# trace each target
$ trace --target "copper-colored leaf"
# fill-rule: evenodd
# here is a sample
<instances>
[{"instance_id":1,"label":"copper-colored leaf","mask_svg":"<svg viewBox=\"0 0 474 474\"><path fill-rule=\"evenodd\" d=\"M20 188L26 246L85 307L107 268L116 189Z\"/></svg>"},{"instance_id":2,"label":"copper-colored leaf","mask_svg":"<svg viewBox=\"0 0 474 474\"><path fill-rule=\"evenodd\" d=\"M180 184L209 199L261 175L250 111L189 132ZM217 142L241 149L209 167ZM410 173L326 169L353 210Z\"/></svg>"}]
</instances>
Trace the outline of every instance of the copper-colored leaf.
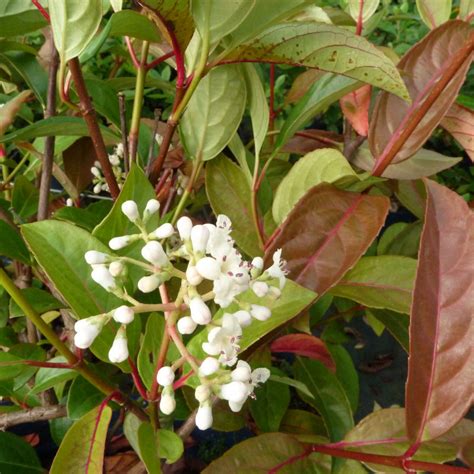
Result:
<instances>
[{"instance_id":1,"label":"copper-colored leaf","mask_svg":"<svg viewBox=\"0 0 474 474\"><path fill-rule=\"evenodd\" d=\"M104 474L120 474L124 473L133 474L144 474L147 472L144 465L138 457L134 451L128 451L105 457L104 462Z\"/></svg>"},{"instance_id":2,"label":"copper-colored leaf","mask_svg":"<svg viewBox=\"0 0 474 474\"><path fill-rule=\"evenodd\" d=\"M319 338L311 335L298 333L285 335L273 341L270 347L272 352L280 352L291 353L317 360L324 364L328 369L335 370L335 364L324 342Z\"/></svg>"},{"instance_id":3,"label":"copper-colored leaf","mask_svg":"<svg viewBox=\"0 0 474 474\"><path fill-rule=\"evenodd\" d=\"M266 250L266 259L268 264L274 251L279 248L283 248L283 256L287 261L290 279L316 292L320 296L339 281L348 270L353 267L369 246L378 233L384 222L388 211L389 200L385 197L354 193L340 190L331 185L324 183L310 189L300 200L277 231Z\"/></svg>"},{"instance_id":4,"label":"copper-colored leaf","mask_svg":"<svg viewBox=\"0 0 474 474\"><path fill-rule=\"evenodd\" d=\"M406 416L408 436L413 443L435 438L446 432L460 420L473 401L474 373L474 354L472 345L474 338L474 217L463 199L455 193L432 181L426 180L427 200L424 226L420 243L419 260L412 305L410 329L410 352L406 390Z\"/></svg>"},{"instance_id":5,"label":"copper-colored leaf","mask_svg":"<svg viewBox=\"0 0 474 474\"><path fill-rule=\"evenodd\" d=\"M441 126L451 134L459 143L463 147L470 158L474 163L474 111L465 107L461 106L457 104L453 104L444 118L441 123Z\"/></svg>"},{"instance_id":6,"label":"copper-colored leaf","mask_svg":"<svg viewBox=\"0 0 474 474\"><path fill-rule=\"evenodd\" d=\"M381 92L378 96L371 120L369 134L369 143L372 154L378 159L385 151L392 147L394 140L398 138L406 127L411 117L422 105L427 94L436 86L438 77L446 70L455 54L464 46L472 33L471 28L467 23L459 20L452 20L433 30L421 41L409 50L401 60L398 65L413 102L409 104L392 94ZM464 61L448 84L436 99L392 161L394 163L405 160L414 154L425 142L453 103L464 80L471 61L472 56Z\"/></svg>"},{"instance_id":7,"label":"copper-colored leaf","mask_svg":"<svg viewBox=\"0 0 474 474\"><path fill-rule=\"evenodd\" d=\"M78 191L80 192L86 188L91 183L92 177L91 168L96 160L97 159L92 141L89 137L81 137L63 152L64 169L67 176Z\"/></svg>"},{"instance_id":8,"label":"copper-colored leaf","mask_svg":"<svg viewBox=\"0 0 474 474\"><path fill-rule=\"evenodd\" d=\"M371 86L365 85L341 98L340 101L340 105L343 113L357 133L362 136L368 136L369 121L368 119L371 94Z\"/></svg>"}]
</instances>

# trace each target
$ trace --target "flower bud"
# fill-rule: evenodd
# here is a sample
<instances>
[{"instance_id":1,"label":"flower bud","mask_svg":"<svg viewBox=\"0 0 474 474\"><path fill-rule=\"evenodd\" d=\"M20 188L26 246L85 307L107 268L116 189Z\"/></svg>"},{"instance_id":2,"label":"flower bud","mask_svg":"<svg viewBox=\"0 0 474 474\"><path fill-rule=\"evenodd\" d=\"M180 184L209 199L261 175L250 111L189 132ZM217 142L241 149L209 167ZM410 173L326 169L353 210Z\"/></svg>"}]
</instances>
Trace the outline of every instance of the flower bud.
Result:
<instances>
[{"instance_id":1,"label":"flower bud","mask_svg":"<svg viewBox=\"0 0 474 474\"><path fill-rule=\"evenodd\" d=\"M190 265L187 267L186 274L186 278L190 285L195 286L199 285L202 282L203 278L199 273L195 266Z\"/></svg>"},{"instance_id":2,"label":"flower bud","mask_svg":"<svg viewBox=\"0 0 474 474\"><path fill-rule=\"evenodd\" d=\"M94 177L100 178L101 177L101 173L99 169L95 166L92 166L90 170Z\"/></svg>"},{"instance_id":3,"label":"flower bud","mask_svg":"<svg viewBox=\"0 0 474 474\"><path fill-rule=\"evenodd\" d=\"M130 200L126 201L122 204L121 209L123 213L130 221L134 223L135 222L140 218L139 213L137 205L133 200Z\"/></svg>"},{"instance_id":4,"label":"flower bud","mask_svg":"<svg viewBox=\"0 0 474 474\"><path fill-rule=\"evenodd\" d=\"M147 203L144 212L144 220L145 220L152 215L158 212L160 208L160 203L158 200L154 199L150 199Z\"/></svg>"},{"instance_id":5,"label":"flower bud","mask_svg":"<svg viewBox=\"0 0 474 474\"><path fill-rule=\"evenodd\" d=\"M113 261L109 266L109 271L113 277L117 277L121 276L124 272L126 268L123 264L123 263L117 260L118 261Z\"/></svg>"},{"instance_id":6,"label":"flower bud","mask_svg":"<svg viewBox=\"0 0 474 474\"><path fill-rule=\"evenodd\" d=\"M236 413L241 411L242 408L245 402L245 400L241 402L235 402L229 401L228 403L231 410L231 411Z\"/></svg>"},{"instance_id":7,"label":"flower bud","mask_svg":"<svg viewBox=\"0 0 474 474\"><path fill-rule=\"evenodd\" d=\"M142 248L141 253L144 259L157 266L163 267L169 264L168 258L162 246L159 242L155 241L150 241Z\"/></svg>"},{"instance_id":8,"label":"flower bud","mask_svg":"<svg viewBox=\"0 0 474 474\"><path fill-rule=\"evenodd\" d=\"M67 198L66 201L66 206L68 207L72 207L74 206L74 202L71 198Z\"/></svg>"},{"instance_id":9,"label":"flower bud","mask_svg":"<svg viewBox=\"0 0 474 474\"><path fill-rule=\"evenodd\" d=\"M203 225L197 225L191 228L191 239L192 245L194 252L204 254L205 252L210 233L208 229Z\"/></svg>"},{"instance_id":10,"label":"flower bud","mask_svg":"<svg viewBox=\"0 0 474 474\"><path fill-rule=\"evenodd\" d=\"M265 321L271 317L271 310L268 308L260 305L252 304L250 310L251 316L260 321Z\"/></svg>"},{"instance_id":11,"label":"flower bud","mask_svg":"<svg viewBox=\"0 0 474 474\"><path fill-rule=\"evenodd\" d=\"M189 239L191 235L191 231L193 227L192 222L190 218L186 216L184 216L179 219L178 220L176 224L180 238L184 241Z\"/></svg>"},{"instance_id":12,"label":"flower bud","mask_svg":"<svg viewBox=\"0 0 474 474\"><path fill-rule=\"evenodd\" d=\"M102 264L107 262L110 257L106 254L105 253L92 250L90 250L85 253L84 257L86 262L91 265L96 264Z\"/></svg>"},{"instance_id":13,"label":"flower bud","mask_svg":"<svg viewBox=\"0 0 474 474\"><path fill-rule=\"evenodd\" d=\"M252 260L251 265L251 269L250 271L252 278L256 278L261 275L263 269L264 263L263 259L260 257L256 257Z\"/></svg>"},{"instance_id":14,"label":"flower bud","mask_svg":"<svg viewBox=\"0 0 474 474\"><path fill-rule=\"evenodd\" d=\"M171 385L172 385L175 379L175 374L172 368L168 366L165 366L160 368L157 374L157 380L158 384L164 387Z\"/></svg>"},{"instance_id":15,"label":"flower bud","mask_svg":"<svg viewBox=\"0 0 474 474\"><path fill-rule=\"evenodd\" d=\"M162 392L159 406L162 413L166 415L170 415L175 410L176 406L176 402L174 396L174 392L171 386L166 386Z\"/></svg>"},{"instance_id":16,"label":"flower bud","mask_svg":"<svg viewBox=\"0 0 474 474\"><path fill-rule=\"evenodd\" d=\"M195 393L195 399L200 403L202 403L208 400L211 395L211 391L209 387L206 385L200 385L196 388Z\"/></svg>"},{"instance_id":17,"label":"flower bud","mask_svg":"<svg viewBox=\"0 0 474 474\"><path fill-rule=\"evenodd\" d=\"M201 430L206 430L211 427L213 422L212 409L211 405L209 403L205 403L200 405L197 412L195 420L197 427Z\"/></svg>"},{"instance_id":18,"label":"flower bud","mask_svg":"<svg viewBox=\"0 0 474 474\"><path fill-rule=\"evenodd\" d=\"M115 237L110 240L109 243L109 247L114 250L118 250L123 248L130 244L132 240L130 236L118 236L120 237Z\"/></svg>"},{"instance_id":19,"label":"flower bud","mask_svg":"<svg viewBox=\"0 0 474 474\"><path fill-rule=\"evenodd\" d=\"M93 188L93 192L96 194L100 194L102 190L102 185L99 183L97 183Z\"/></svg>"},{"instance_id":20,"label":"flower bud","mask_svg":"<svg viewBox=\"0 0 474 474\"><path fill-rule=\"evenodd\" d=\"M104 315L98 315L76 321L74 328L76 332L74 339L75 346L81 349L85 349L89 348L104 326L109 319Z\"/></svg>"},{"instance_id":21,"label":"flower bud","mask_svg":"<svg viewBox=\"0 0 474 474\"><path fill-rule=\"evenodd\" d=\"M125 326L121 326L117 332L116 336L110 349L108 355L109 360L113 363L120 363L124 361L128 358L129 354L127 340L126 331Z\"/></svg>"},{"instance_id":22,"label":"flower bud","mask_svg":"<svg viewBox=\"0 0 474 474\"><path fill-rule=\"evenodd\" d=\"M232 382L225 384L221 386L220 398L233 402L237 403L245 401L248 395L247 387L244 382L238 381L232 381Z\"/></svg>"},{"instance_id":23,"label":"flower bud","mask_svg":"<svg viewBox=\"0 0 474 474\"><path fill-rule=\"evenodd\" d=\"M196 322L190 317L189 316L185 316L185 317L180 318L177 323L177 328L179 333L184 335L185 334L192 334L196 328L197 326Z\"/></svg>"},{"instance_id":24,"label":"flower bud","mask_svg":"<svg viewBox=\"0 0 474 474\"><path fill-rule=\"evenodd\" d=\"M155 290L162 282L160 278L156 275L149 275L151 276L147 276L143 277L139 280L137 285L139 290L144 293L149 293Z\"/></svg>"},{"instance_id":25,"label":"flower bud","mask_svg":"<svg viewBox=\"0 0 474 474\"><path fill-rule=\"evenodd\" d=\"M211 257L204 257L199 260L196 265L196 269L203 278L210 280L214 280L218 279L221 275L221 266L218 261Z\"/></svg>"},{"instance_id":26,"label":"flower bud","mask_svg":"<svg viewBox=\"0 0 474 474\"><path fill-rule=\"evenodd\" d=\"M198 295L197 297L193 297L190 301L189 306L192 320L198 324L203 325L208 324L211 320L211 313L208 307Z\"/></svg>"},{"instance_id":27,"label":"flower bud","mask_svg":"<svg viewBox=\"0 0 474 474\"><path fill-rule=\"evenodd\" d=\"M218 360L212 357L207 357L201 364L199 368L199 375L206 377L211 375L215 373L219 370L220 365Z\"/></svg>"},{"instance_id":28,"label":"flower bud","mask_svg":"<svg viewBox=\"0 0 474 474\"><path fill-rule=\"evenodd\" d=\"M240 310L233 314L233 315L237 318L238 322L241 327L246 327L250 325L252 321L252 320L251 316L249 312L244 310Z\"/></svg>"},{"instance_id":29,"label":"flower bud","mask_svg":"<svg viewBox=\"0 0 474 474\"><path fill-rule=\"evenodd\" d=\"M154 231L149 235L153 238L162 239L164 239L169 237L174 234L174 229L173 225L169 223L165 223L160 226Z\"/></svg>"},{"instance_id":30,"label":"flower bud","mask_svg":"<svg viewBox=\"0 0 474 474\"><path fill-rule=\"evenodd\" d=\"M94 281L103 287L106 291L113 291L117 289L117 285L114 278L106 267L102 266L96 266L91 273L91 276Z\"/></svg>"},{"instance_id":31,"label":"flower bud","mask_svg":"<svg viewBox=\"0 0 474 474\"><path fill-rule=\"evenodd\" d=\"M264 282L259 281L255 281L252 285L252 289L253 291L258 297L262 298L266 296L269 290L269 286Z\"/></svg>"},{"instance_id":32,"label":"flower bud","mask_svg":"<svg viewBox=\"0 0 474 474\"><path fill-rule=\"evenodd\" d=\"M134 312L132 308L125 305L123 305L114 310L113 315L113 319L117 322L123 324L130 324L134 319Z\"/></svg>"}]
</instances>

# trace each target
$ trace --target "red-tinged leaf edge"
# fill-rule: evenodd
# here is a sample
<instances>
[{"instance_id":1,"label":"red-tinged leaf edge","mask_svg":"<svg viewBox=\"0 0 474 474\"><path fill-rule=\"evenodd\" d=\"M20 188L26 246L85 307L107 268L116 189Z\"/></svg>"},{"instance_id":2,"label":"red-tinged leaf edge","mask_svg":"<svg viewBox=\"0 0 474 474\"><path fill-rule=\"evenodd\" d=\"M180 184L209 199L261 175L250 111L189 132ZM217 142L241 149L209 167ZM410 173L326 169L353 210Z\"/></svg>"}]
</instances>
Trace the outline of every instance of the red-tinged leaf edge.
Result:
<instances>
[{"instance_id":1,"label":"red-tinged leaf edge","mask_svg":"<svg viewBox=\"0 0 474 474\"><path fill-rule=\"evenodd\" d=\"M464 107L458 104L453 104L443 119L440 125L454 137L464 149L467 154L473 163L474 161L474 111L466 107Z\"/></svg>"},{"instance_id":2,"label":"red-tinged leaf edge","mask_svg":"<svg viewBox=\"0 0 474 474\"><path fill-rule=\"evenodd\" d=\"M319 338L312 335L299 333L285 335L273 341L270 347L270 351L278 353L291 353L317 360L324 364L330 370L335 371L336 367L331 355L323 341Z\"/></svg>"},{"instance_id":3,"label":"red-tinged leaf edge","mask_svg":"<svg viewBox=\"0 0 474 474\"><path fill-rule=\"evenodd\" d=\"M340 106L345 118L347 119L356 132L360 135L365 137L368 135L369 125L369 111L371 95L371 85L364 85L340 99Z\"/></svg>"},{"instance_id":4,"label":"red-tinged leaf edge","mask_svg":"<svg viewBox=\"0 0 474 474\"><path fill-rule=\"evenodd\" d=\"M474 308L473 288L474 282L474 216L463 199L454 192L432 181L424 179L427 196L424 228L422 232L410 322L410 345L406 391L406 417L407 433L412 444L410 453L414 453L422 441L439 437L457 423L466 413L473 402L474 370L474 352L471 347L474 336L474 326L473 322Z\"/></svg>"}]
</instances>

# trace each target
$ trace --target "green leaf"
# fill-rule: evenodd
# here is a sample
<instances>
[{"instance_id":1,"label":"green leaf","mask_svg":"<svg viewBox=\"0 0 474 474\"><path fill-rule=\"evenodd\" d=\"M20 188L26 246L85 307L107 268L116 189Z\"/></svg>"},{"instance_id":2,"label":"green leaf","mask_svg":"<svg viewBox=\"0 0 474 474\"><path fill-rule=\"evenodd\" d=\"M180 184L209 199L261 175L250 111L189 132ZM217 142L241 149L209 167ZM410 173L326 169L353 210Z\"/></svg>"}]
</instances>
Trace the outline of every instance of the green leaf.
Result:
<instances>
[{"instance_id":1,"label":"green leaf","mask_svg":"<svg viewBox=\"0 0 474 474\"><path fill-rule=\"evenodd\" d=\"M364 23L371 18L377 9L380 3L380 0L349 0L348 3L349 12L353 19L357 22L359 17L361 2L362 4L362 22Z\"/></svg>"},{"instance_id":2,"label":"green leaf","mask_svg":"<svg viewBox=\"0 0 474 474\"><path fill-rule=\"evenodd\" d=\"M180 122L180 135L187 154L194 159L200 157L204 160L212 159L219 154L228 143L236 132L242 118L245 107L246 97L246 89L245 82L238 66L232 65L225 65L213 69L201 80L188 105Z\"/></svg>"},{"instance_id":3,"label":"green leaf","mask_svg":"<svg viewBox=\"0 0 474 474\"><path fill-rule=\"evenodd\" d=\"M410 97L397 69L391 60L364 38L337 26L314 22L286 22L269 28L252 40L239 46L225 57L224 61L256 61L288 64L315 68L325 71L343 75L383 89L409 101Z\"/></svg>"},{"instance_id":4,"label":"green leaf","mask_svg":"<svg viewBox=\"0 0 474 474\"><path fill-rule=\"evenodd\" d=\"M388 309L408 314L410 311L417 261L407 257L383 255L385 256L367 257L361 258L354 268L344 275L341 281L334 287L330 291L332 295L347 298L372 308Z\"/></svg>"},{"instance_id":5,"label":"green leaf","mask_svg":"<svg viewBox=\"0 0 474 474\"><path fill-rule=\"evenodd\" d=\"M346 177L358 179L356 174L342 153L338 150L327 148L322 148L309 153L299 159L289 172L283 179L277 189L273 203L272 211L273 217L276 223L281 223L286 217L293 207L306 192L311 188L323 182L332 183Z\"/></svg>"},{"instance_id":6,"label":"green leaf","mask_svg":"<svg viewBox=\"0 0 474 474\"><path fill-rule=\"evenodd\" d=\"M280 376L272 374L269 380L296 388L302 393L303 393L310 398L312 398L313 397L311 393L308 389L305 384L297 380L292 379L288 377Z\"/></svg>"},{"instance_id":7,"label":"green leaf","mask_svg":"<svg viewBox=\"0 0 474 474\"><path fill-rule=\"evenodd\" d=\"M26 264L30 264L30 256L27 248L21 236L9 225L4 221L0 219L0 255L16 260Z\"/></svg>"},{"instance_id":8,"label":"green leaf","mask_svg":"<svg viewBox=\"0 0 474 474\"><path fill-rule=\"evenodd\" d=\"M44 473L44 469L42 466L34 448L20 437L8 432L0 432L0 471L3 474L25 474Z\"/></svg>"},{"instance_id":9,"label":"green leaf","mask_svg":"<svg viewBox=\"0 0 474 474\"><path fill-rule=\"evenodd\" d=\"M0 380L7 380L12 379L19 375L24 368L25 367L17 363L22 359L8 352L0 352Z\"/></svg>"},{"instance_id":10,"label":"green leaf","mask_svg":"<svg viewBox=\"0 0 474 474\"><path fill-rule=\"evenodd\" d=\"M425 24L431 29L435 28L450 19L452 4L452 0L416 0L416 4L419 15Z\"/></svg>"},{"instance_id":11,"label":"green leaf","mask_svg":"<svg viewBox=\"0 0 474 474\"><path fill-rule=\"evenodd\" d=\"M21 343L10 348L9 354L16 356L24 360L46 361L46 352L40 347L34 344L25 343ZM21 372L18 376L16 376L14 381L13 390L18 390L22 388L38 370L38 367L23 365Z\"/></svg>"},{"instance_id":12,"label":"green leaf","mask_svg":"<svg viewBox=\"0 0 474 474\"><path fill-rule=\"evenodd\" d=\"M19 290L23 296L33 308L37 312L41 314L42 313L56 309L63 308L64 304L59 301L48 292L34 287ZM23 311L12 298L10 301L10 317L19 317L25 315Z\"/></svg>"},{"instance_id":13,"label":"green leaf","mask_svg":"<svg viewBox=\"0 0 474 474\"><path fill-rule=\"evenodd\" d=\"M388 310L372 309L369 311L375 318L383 324L386 328L400 344L407 353L409 350L409 335L408 331L409 325L409 319L408 315Z\"/></svg>"},{"instance_id":14,"label":"green leaf","mask_svg":"<svg viewBox=\"0 0 474 474\"><path fill-rule=\"evenodd\" d=\"M12 203L11 203L15 213L25 220L27 219L37 212L39 196L39 190L23 176L21 175L15 179L15 184L13 190Z\"/></svg>"},{"instance_id":15,"label":"green leaf","mask_svg":"<svg viewBox=\"0 0 474 474\"><path fill-rule=\"evenodd\" d=\"M149 474L161 474L160 461L158 454L157 443L154 430L150 423L141 423L138 428L137 435L137 440L139 448L139 454L146 467Z\"/></svg>"},{"instance_id":16,"label":"green leaf","mask_svg":"<svg viewBox=\"0 0 474 474\"><path fill-rule=\"evenodd\" d=\"M250 186L242 169L226 157L222 156L207 164L206 169L206 191L213 210L216 215L223 214L227 215L231 220L233 224L232 236L235 240L240 248L247 254L253 257L262 254L262 250L260 249L255 227L252 220L251 193Z\"/></svg>"},{"instance_id":17,"label":"green leaf","mask_svg":"<svg viewBox=\"0 0 474 474\"><path fill-rule=\"evenodd\" d=\"M249 403L250 411L259 429L265 432L275 432L279 431L280 424L289 405L290 401L290 391L288 385L283 385L269 378L261 387L255 389L255 394L256 398ZM275 369L271 370L279 375L282 372Z\"/></svg>"},{"instance_id":18,"label":"green leaf","mask_svg":"<svg viewBox=\"0 0 474 474\"><path fill-rule=\"evenodd\" d=\"M6 37L22 35L36 30L43 27L47 26L47 22L33 4L30 0L3 0L0 4L0 29L2 37Z\"/></svg>"},{"instance_id":19,"label":"green leaf","mask_svg":"<svg viewBox=\"0 0 474 474\"><path fill-rule=\"evenodd\" d=\"M400 255L415 258L417 257L422 227L422 223L420 222L407 223L403 222L398 222L387 228L379 240L377 247L377 255Z\"/></svg>"},{"instance_id":20,"label":"green leaf","mask_svg":"<svg viewBox=\"0 0 474 474\"><path fill-rule=\"evenodd\" d=\"M74 117L58 116L40 120L31 125L15 130L15 131L0 138L0 143L15 141L28 141L36 137L53 136L89 136L89 131L83 119L78 117ZM117 143L120 139L106 127L101 126L101 131L104 139L110 143Z\"/></svg>"},{"instance_id":21,"label":"green leaf","mask_svg":"<svg viewBox=\"0 0 474 474\"><path fill-rule=\"evenodd\" d=\"M88 44L93 38L99 27L102 17L102 4L101 0L89 0L87 3L80 0L55 0L49 3L49 10L54 41L57 50L63 63L78 56L86 48Z\"/></svg>"},{"instance_id":22,"label":"green leaf","mask_svg":"<svg viewBox=\"0 0 474 474\"><path fill-rule=\"evenodd\" d=\"M321 417L311 412L297 409L288 409L281 423L280 430L283 432L298 435L298 434L309 435L327 436L326 428Z\"/></svg>"},{"instance_id":23,"label":"green leaf","mask_svg":"<svg viewBox=\"0 0 474 474\"><path fill-rule=\"evenodd\" d=\"M103 466L105 445L107 430L112 414L112 410L108 406L97 408L84 415L81 419L75 422L66 434L53 462L50 472L50 474L62 474L66 472L70 474L98 473L102 472Z\"/></svg>"},{"instance_id":24,"label":"green leaf","mask_svg":"<svg viewBox=\"0 0 474 474\"><path fill-rule=\"evenodd\" d=\"M295 377L300 381L304 382L313 395L313 400L300 393L300 395L307 403L316 408L323 418L328 432L330 436L331 441L338 441L344 438L345 434L354 426L351 407L345 391L336 376L318 361L296 357L294 368L295 368Z\"/></svg>"},{"instance_id":25,"label":"green leaf","mask_svg":"<svg viewBox=\"0 0 474 474\"><path fill-rule=\"evenodd\" d=\"M184 447L182 439L178 435L172 431L164 429L160 429L157 433L158 437L158 450L160 458L166 459L167 463L174 463L180 459L184 451Z\"/></svg>"},{"instance_id":26,"label":"green leaf","mask_svg":"<svg viewBox=\"0 0 474 474\"><path fill-rule=\"evenodd\" d=\"M43 367L38 370L35 381L35 385L33 389L33 393L39 393L53 387L58 384L74 379L77 375L76 371L72 369L56 368L45 368ZM67 360L63 356L58 356L48 361L50 362L67 363Z\"/></svg>"},{"instance_id":27,"label":"green leaf","mask_svg":"<svg viewBox=\"0 0 474 474\"><path fill-rule=\"evenodd\" d=\"M69 390L67 402L67 409L68 417L74 420L79 419L102 402L104 398L104 394L82 377L78 376L73 382Z\"/></svg>"},{"instance_id":28,"label":"green leaf","mask_svg":"<svg viewBox=\"0 0 474 474\"><path fill-rule=\"evenodd\" d=\"M110 36L127 36L151 42L160 42L161 38L158 30L153 22L146 17L146 16L132 10L123 10L113 14L111 18L111 23Z\"/></svg>"},{"instance_id":29,"label":"green leaf","mask_svg":"<svg viewBox=\"0 0 474 474\"><path fill-rule=\"evenodd\" d=\"M120 116L117 96L114 90L106 80L92 79L85 79L87 90L91 97L95 108L98 113L106 118L120 130Z\"/></svg>"}]
</instances>

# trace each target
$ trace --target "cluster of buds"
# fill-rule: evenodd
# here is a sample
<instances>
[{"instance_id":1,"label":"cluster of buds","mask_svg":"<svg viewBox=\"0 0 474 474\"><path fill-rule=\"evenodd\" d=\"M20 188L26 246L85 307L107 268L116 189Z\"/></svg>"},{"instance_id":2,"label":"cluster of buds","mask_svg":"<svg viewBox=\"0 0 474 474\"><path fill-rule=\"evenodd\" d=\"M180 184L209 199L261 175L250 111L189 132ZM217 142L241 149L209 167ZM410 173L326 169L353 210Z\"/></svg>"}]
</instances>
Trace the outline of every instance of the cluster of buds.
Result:
<instances>
[{"instance_id":1,"label":"cluster of buds","mask_svg":"<svg viewBox=\"0 0 474 474\"><path fill-rule=\"evenodd\" d=\"M255 321L264 321L271 317L271 305L280 295L286 281L285 263L281 258L281 249L275 252L272 265L264 270L263 258L257 257L248 263L239 253L231 236L231 222L227 216L219 215L216 224L194 225L189 217L181 217L174 226L166 222L151 232L146 230L150 217L159 211L159 202L150 200L141 216L135 201L127 201L122 204L122 211L138 230L136 234L115 237L110 240L109 247L113 250L120 250L135 242L143 241L140 260L90 250L84 257L92 268L91 278L109 292L129 303L110 312L78 321L76 325L76 346L83 348L89 347L105 325L112 319L121 324L109 355L111 362L121 362L129 356L126 347L126 327L133 319L135 312L140 311L140 303L128 294L125 287L128 265L138 265L146 273L137 282L138 291L149 294L171 278L179 278L181 282L172 318L167 320L167 324L174 324L181 335L191 335L199 327L205 326L207 331L202 348L207 357L193 368L200 382L195 393L199 406L196 423L201 430L212 426L212 398L216 396L228 402L231 410L239 411L247 399L253 396L255 387L269 378L269 369L262 368L252 371L249 365L238 358L243 330ZM175 408L173 385L175 374L173 367L165 366L158 371L157 381L161 388L160 409L165 414L171 414ZM261 304L249 303L242 293L251 291L254 295L251 299ZM217 316L210 310L218 305L222 309ZM212 291L204 292L204 288L212 284ZM181 265L184 261L186 266L185 272Z\"/></svg>"},{"instance_id":2,"label":"cluster of buds","mask_svg":"<svg viewBox=\"0 0 474 474\"><path fill-rule=\"evenodd\" d=\"M125 180L126 176L122 168L122 163L124 156L123 146L120 142L115 148L113 153L108 155L108 158L110 163L119 188L121 189ZM104 191L107 192L111 192L103 174L101 165L99 161L95 161L93 166L91 168L91 172L93 176L93 191L95 194L99 194Z\"/></svg>"}]
</instances>

